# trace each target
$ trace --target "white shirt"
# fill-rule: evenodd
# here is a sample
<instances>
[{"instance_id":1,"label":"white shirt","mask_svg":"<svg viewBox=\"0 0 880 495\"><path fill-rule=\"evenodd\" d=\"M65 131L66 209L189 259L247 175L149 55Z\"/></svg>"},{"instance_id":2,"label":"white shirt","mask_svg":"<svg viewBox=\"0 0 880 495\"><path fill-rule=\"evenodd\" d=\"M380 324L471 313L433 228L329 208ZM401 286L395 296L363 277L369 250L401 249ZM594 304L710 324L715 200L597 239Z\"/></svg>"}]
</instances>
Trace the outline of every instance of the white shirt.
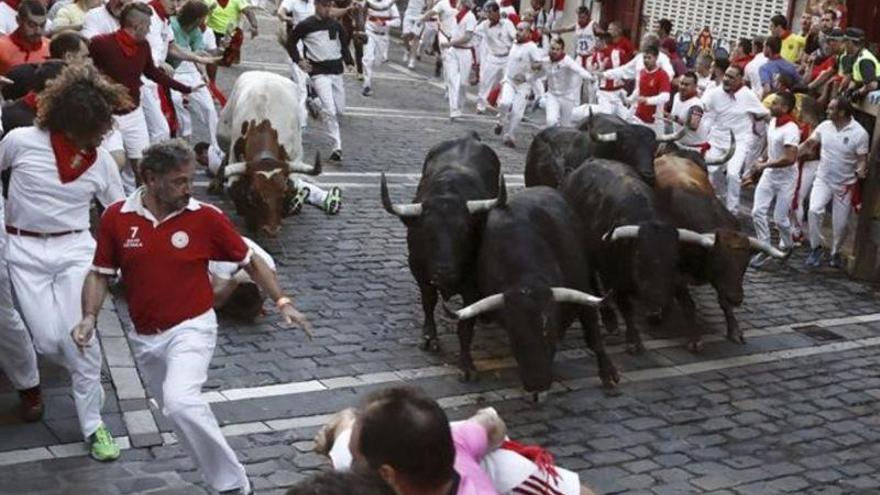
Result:
<instances>
[{"instance_id":1,"label":"white shirt","mask_svg":"<svg viewBox=\"0 0 880 495\"><path fill-rule=\"evenodd\" d=\"M586 26L582 28L576 23L574 32L575 42L575 53L578 55L587 55L592 52L596 44L595 21L591 20Z\"/></svg>"},{"instance_id":2,"label":"white shirt","mask_svg":"<svg viewBox=\"0 0 880 495\"><path fill-rule=\"evenodd\" d=\"M760 72L761 67L769 61L763 53L759 53L744 67L744 76L750 87L755 94L760 97L763 95L763 90Z\"/></svg>"},{"instance_id":3,"label":"white shirt","mask_svg":"<svg viewBox=\"0 0 880 495\"><path fill-rule=\"evenodd\" d=\"M789 122L782 126L777 128L777 118L773 118L767 128L767 155L768 161L775 161L784 157L785 153L785 148L790 146L797 147L800 141L800 130L795 122ZM770 178L777 179L789 180L797 177L797 168L794 163L788 166L784 167L769 168L764 171Z\"/></svg>"},{"instance_id":4,"label":"white shirt","mask_svg":"<svg viewBox=\"0 0 880 495\"><path fill-rule=\"evenodd\" d=\"M404 13L408 16L414 16L421 15L425 10L426 0L408 0L406 9Z\"/></svg>"},{"instance_id":5,"label":"white shirt","mask_svg":"<svg viewBox=\"0 0 880 495\"><path fill-rule=\"evenodd\" d=\"M644 57L642 53L637 53L635 57L626 64L622 66L604 71L603 75L605 79L635 80L640 72L645 68L643 59ZM664 53L660 52L657 61L657 65L669 75L671 81L674 77L674 69L671 64L669 57Z\"/></svg>"},{"instance_id":6,"label":"white shirt","mask_svg":"<svg viewBox=\"0 0 880 495\"><path fill-rule=\"evenodd\" d=\"M294 25L315 14L314 0L282 0L280 7L286 10L293 19Z\"/></svg>"},{"instance_id":7,"label":"white shirt","mask_svg":"<svg viewBox=\"0 0 880 495\"><path fill-rule=\"evenodd\" d=\"M822 179L830 185L841 186L849 185L857 181L856 170L858 156L866 155L869 151L869 136L867 132L855 119L851 119L850 123L840 130L829 120L823 122L812 132L811 139L818 139L821 144L820 158L817 173L817 177Z\"/></svg>"},{"instance_id":8,"label":"white shirt","mask_svg":"<svg viewBox=\"0 0 880 495\"><path fill-rule=\"evenodd\" d=\"M697 83L698 93L701 97L709 88L717 86L713 80L710 71L710 75L704 76L697 74Z\"/></svg>"},{"instance_id":9,"label":"white shirt","mask_svg":"<svg viewBox=\"0 0 880 495\"><path fill-rule=\"evenodd\" d=\"M455 17L453 17L454 28L451 34L453 40L461 38L468 32L473 33L477 26L477 21L473 11L468 11L460 21L456 23ZM468 42L456 47L457 48L471 48L476 46L477 42L476 37L472 37Z\"/></svg>"},{"instance_id":10,"label":"white shirt","mask_svg":"<svg viewBox=\"0 0 880 495\"><path fill-rule=\"evenodd\" d=\"M515 43L511 48L506 67L505 67L503 80L516 85L521 84L527 80L534 72L532 64L545 61L547 58L545 53L533 41L529 41L525 43Z\"/></svg>"},{"instance_id":11,"label":"white shirt","mask_svg":"<svg viewBox=\"0 0 880 495\"><path fill-rule=\"evenodd\" d=\"M18 28L17 19L17 12L4 2L0 2L0 34L4 35L9 34L16 30Z\"/></svg>"},{"instance_id":12,"label":"white shirt","mask_svg":"<svg viewBox=\"0 0 880 495\"><path fill-rule=\"evenodd\" d=\"M448 35L454 37L454 33L456 26L456 18L458 11L458 9L451 6L448 0L440 0L431 8L431 12L437 13L439 32L441 41L449 41Z\"/></svg>"},{"instance_id":13,"label":"white shirt","mask_svg":"<svg viewBox=\"0 0 880 495\"><path fill-rule=\"evenodd\" d=\"M501 18L493 27L488 20L484 20L479 23L475 29L475 34L480 35L487 50L487 54L497 57L506 57L508 54L515 40L516 34L516 29L511 21L505 18Z\"/></svg>"},{"instance_id":14,"label":"white shirt","mask_svg":"<svg viewBox=\"0 0 880 495\"><path fill-rule=\"evenodd\" d=\"M396 27L400 25L401 21L399 10L396 4L391 1L389 1L379 5L370 2L369 5L375 5L383 7L385 3L390 6L382 10L377 10L370 7L368 10L368 16L365 28L375 34L386 35L391 27ZM379 19L382 21L371 21L370 17Z\"/></svg>"},{"instance_id":15,"label":"white shirt","mask_svg":"<svg viewBox=\"0 0 880 495\"><path fill-rule=\"evenodd\" d=\"M595 79L590 72L585 69L566 54L562 59L557 62L550 62L547 72L547 79L548 89L554 96L568 96L575 92L580 90L582 80L592 81Z\"/></svg>"},{"instance_id":16,"label":"white shirt","mask_svg":"<svg viewBox=\"0 0 880 495\"><path fill-rule=\"evenodd\" d=\"M85 37L90 39L98 35L112 33L120 28L120 24L118 20L112 16L106 6L91 9L87 12L83 22L83 27L80 33Z\"/></svg>"},{"instance_id":17,"label":"white shirt","mask_svg":"<svg viewBox=\"0 0 880 495\"><path fill-rule=\"evenodd\" d=\"M710 129L709 142L712 147L726 149L730 144L729 130L733 130L737 141L737 146L744 146L753 141L753 116L762 117L769 115L769 111L764 107L758 97L748 87L743 86L733 95L728 94L722 87L716 87L709 90L701 97L705 112L704 118L708 129Z\"/></svg>"},{"instance_id":18,"label":"white shirt","mask_svg":"<svg viewBox=\"0 0 880 495\"><path fill-rule=\"evenodd\" d=\"M705 120L700 118L699 123L696 130L691 128L689 118L691 115L691 110L695 108L700 109L693 111L702 113L704 109L703 104L699 97L695 96L687 100L682 101L680 93L676 93L673 99L672 111L671 112L672 116L685 127L686 131L682 138L677 141L677 144L689 147L696 147L707 143L707 137L708 133Z\"/></svg>"},{"instance_id":19,"label":"white shirt","mask_svg":"<svg viewBox=\"0 0 880 495\"><path fill-rule=\"evenodd\" d=\"M208 270L211 276L226 280L230 280L237 276L242 267L241 264L233 262L215 261L209 261L208 266ZM242 236L242 238L254 254L259 255L273 271L277 271L276 264L271 256L260 246L250 238ZM243 281L247 281L250 277L243 277Z\"/></svg>"},{"instance_id":20,"label":"white shirt","mask_svg":"<svg viewBox=\"0 0 880 495\"><path fill-rule=\"evenodd\" d=\"M162 20L152 7L153 13L150 22L150 29L146 37L151 49L152 56L154 64L158 67L165 62L169 49L169 44L174 41L174 34L171 26L170 21Z\"/></svg>"},{"instance_id":21,"label":"white shirt","mask_svg":"<svg viewBox=\"0 0 880 495\"><path fill-rule=\"evenodd\" d=\"M119 171L111 155L102 148L98 148L96 161L90 168L74 181L65 184L61 182L50 140L50 132L32 126L11 130L0 143L0 170L12 169L6 213L6 224L20 229L43 233L50 233L89 229L90 221L89 212L92 198L96 197L105 207L124 198Z\"/></svg>"}]
</instances>

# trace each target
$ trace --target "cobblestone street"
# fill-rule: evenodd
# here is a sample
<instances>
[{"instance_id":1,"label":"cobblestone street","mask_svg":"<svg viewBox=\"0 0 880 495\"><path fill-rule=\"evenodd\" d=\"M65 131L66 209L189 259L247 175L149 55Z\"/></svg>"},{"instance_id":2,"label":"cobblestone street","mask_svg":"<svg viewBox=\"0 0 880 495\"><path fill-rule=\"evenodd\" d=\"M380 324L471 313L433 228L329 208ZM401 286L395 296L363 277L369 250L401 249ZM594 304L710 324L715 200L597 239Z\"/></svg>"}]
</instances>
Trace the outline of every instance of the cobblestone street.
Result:
<instances>
[{"instance_id":1,"label":"cobblestone street","mask_svg":"<svg viewBox=\"0 0 880 495\"><path fill-rule=\"evenodd\" d=\"M457 374L458 342L452 322L437 308L441 352L420 351L422 312L417 289L407 266L404 225L382 209L379 198L379 172L388 173L392 199L405 202L413 197L424 155L435 144L474 130L499 154L510 192L521 188L526 149L538 126L526 122L517 137L518 149L502 147L491 117L473 115L472 100L465 118L451 123L440 79L433 77L433 60L425 56L413 72L400 64L401 48L394 41L390 60L375 77L373 97L363 97L356 77L346 75L347 115L341 118L344 162L326 163L318 184L342 186L345 201L341 214L332 217L307 206L301 215L288 218L278 239L261 242L277 261L280 282L315 326L315 338L309 342L299 328L283 328L274 309L252 326L223 321L204 393L259 494L279 493L306 475L326 467L325 459L312 453L312 437L327 416L380 387L403 383L424 388L456 420L490 404L506 419L512 438L547 446L561 466L580 472L581 480L603 494L878 494L880 487L880 302L874 289L827 267L810 273L803 269L804 251L797 251L786 264L746 273L745 303L735 311L748 342L743 347L724 340L724 317L711 288L695 289L699 322L707 331L705 350L697 356L686 351L679 317L645 336L646 353L634 357L623 351L622 336L607 336L611 355L623 376L617 396L608 396L599 388L594 357L585 347L578 327L569 331L556 360L557 382L545 402L535 404L522 392L506 336L498 326L478 323L473 349L480 380L462 384ZM124 334L131 327L123 300L106 303L99 325L105 356L106 423L125 448L118 463L99 464L85 455L66 372L46 363L41 369L47 404L45 421L24 425L16 417L17 395L4 376L0 380L0 494L200 494L209 492L170 430L169 424L146 396ZM262 16L261 38L246 41L242 66L221 71L221 87L227 92L241 71L259 69L288 74L283 52L275 39L276 22ZM313 120L304 134L307 161L330 154L332 144ZM243 228L228 198L206 194L207 177L198 177L198 198L219 205ZM543 122L543 113L534 113L531 121Z\"/></svg>"}]
</instances>

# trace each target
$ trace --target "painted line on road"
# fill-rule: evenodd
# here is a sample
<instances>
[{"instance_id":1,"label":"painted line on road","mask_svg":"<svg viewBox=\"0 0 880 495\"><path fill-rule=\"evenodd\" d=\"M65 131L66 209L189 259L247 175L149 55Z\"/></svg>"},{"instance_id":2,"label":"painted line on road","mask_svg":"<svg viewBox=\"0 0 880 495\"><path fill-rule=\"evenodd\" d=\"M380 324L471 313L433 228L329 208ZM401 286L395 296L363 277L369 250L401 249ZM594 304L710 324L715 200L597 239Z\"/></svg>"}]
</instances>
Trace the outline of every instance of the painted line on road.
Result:
<instances>
[{"instance_id":1,"label":"painted line on road","mask_svg":"<svg viewBox=\"0 0 880 495\"><path fill-rule=\"evenodd\" d=\"M773 351L676 366L651 368L622 373L621 384L642 382L671 377L681 377L711 371L715 371L749 365L767 363L838 352L880 346L880 336L842 342L838 342L811 347ZM329 420L332 414L321 414L252 422L229 424L220 428L226 437L263 433L283 432L296 429L321 426ZM14 465L31 462L88 455L85 443L77 442L49 446L0 452L0 466ZM456 395L439 398L437 402L444 408L459 408L527 397L531 394L518 387L508 387L482 392ZM599 386L598 377L591 377L556 382L548 393L554 395ZM171 445L177 442L173 433L162 433L163 445ZM121 450L132 449L128 436L117 438ZM866 392L880 399L880 388ZM864 322L856 316L848 320L853 323Z\"/></svg>"},{"instance_id":2,"label":"painted line on road","mask_svg":"<svg viewBox=\"0 0 880 495\"><path fill-rule=\"evenodd\" d=\"M454 366L431 366L427 367L335 377L325 379L283 383L271 385L206 392L201 396L209 403L229 402L238 400L263 398L284 395L294 395L308 392L323 391L405 381L428 377L457 375L459 369ZM799 327L811 325L825 328L849 324L866 323L880 321L880 312L867 315L830 319L744 331L745 338L751 338L792 333ZM515 368L517 362L511 357L480 360L475 361L478 372ZM681 346L684 341L683 337L673 339L651 339L644 341L645 350L655 350ZM582 359L593 354L584 349L578 348L557 352L557 361L566 361ZM625 353L625 345L607 345L607 349L610 354ZM705 342L724 341L725 337L721 335L710 335L703 338ZM753 354L745 356L757 356L762 354Z\"/></svg>"}]
</instances>

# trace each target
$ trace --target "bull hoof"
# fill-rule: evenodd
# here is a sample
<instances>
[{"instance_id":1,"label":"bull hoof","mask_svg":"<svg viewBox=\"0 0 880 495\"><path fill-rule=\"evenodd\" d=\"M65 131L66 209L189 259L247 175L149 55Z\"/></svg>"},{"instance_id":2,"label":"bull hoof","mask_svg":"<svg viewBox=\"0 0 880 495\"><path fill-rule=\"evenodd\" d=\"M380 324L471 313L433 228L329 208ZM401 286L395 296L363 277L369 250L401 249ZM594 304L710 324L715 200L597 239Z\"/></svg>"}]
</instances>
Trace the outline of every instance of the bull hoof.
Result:
<instances>
[{"instance_id":1,"label":"bull hoof","mask_svg":"<svg viewBox=\"0 0 880 495\"><path fill-rule=\"evenodd\" d=\"M606 397L618 397L622 395L622 391L617 387L613 384L609 385L604 385L603 383L602 391Z\"/></svg>"},{"instance_id":2,"label":"bull hoof","mask_svg":"<svg viewBox=\"0 0 880 495\"><path fill-rule=\"evenodd\" d=\"M691 352L695 354L701 353L704 347L704 343L701 339L694 341L690 341L687 346L687 349Z\"/></svg>"},{"instance_id":3,"label":"bull hoof","mask_svg":"<svg viewBox=\"0 0 880 495\"><path fill-rule=\"evenodd\" d=\"M626 352L632 355L636 355L641 354L645 352L645 348L642 342L639 342L627 344L626 348Z\"/></svg>"},{"instance_id":4,"label":"bull hoof","mask_svg":"<svg viewBox=\"0 0 880 495\"><path fill-rule=\"evenodd\" d=\"M475 367L472 364L471 366L459 369L459 381L463 383L468 383L477 382L479 379L477 371Z\"/></svg>"},{"instance_id":5,"label":"bull hoof","mask_svg":"<svg viewBox=\"0 0 880 495\"><path fill-rule=\"evenodd\" d=\"M438 338L434 337L424 336L422 342L419 346L421 350L425 351L434 352L438 352L440 349Z\"/></svg>"},{"instance_id":6,"label":"bull hoof","mask_svg":"<svg viewBox=\"0 0 880 495\"><path fill-rule=\"evenodd\" d=\"M732 342L737 344L744 345L746 342L743 334L740 330L736 332L728 332L727 339Z\"/></svg>"}]
</instances>

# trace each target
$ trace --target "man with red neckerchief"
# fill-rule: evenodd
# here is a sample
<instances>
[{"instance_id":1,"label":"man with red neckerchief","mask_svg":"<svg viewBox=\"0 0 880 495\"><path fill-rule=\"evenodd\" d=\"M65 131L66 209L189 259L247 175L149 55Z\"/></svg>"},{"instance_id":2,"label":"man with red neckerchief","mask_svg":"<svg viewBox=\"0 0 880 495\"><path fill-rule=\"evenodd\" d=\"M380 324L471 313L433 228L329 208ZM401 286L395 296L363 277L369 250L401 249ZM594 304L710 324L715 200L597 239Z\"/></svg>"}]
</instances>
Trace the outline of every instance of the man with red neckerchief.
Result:
<instances>
[{"instance_id":1,"label":"man with red neckerchief","mask_svg":"<svg viewBox=\"0 0 880 495\"><path fill-rule=\"evenodd\" d=\"M787 18L782 15L776 15L771 18L770 30L771 35L780 38L781 42L781 57L786 60L792 63L798 63L806 45L805 37L791 32Z\"/></svg>"},{"instance_id":2,"label":"man with red neckerchief","mask_svg":"<svg viewBox=\"0 0 880 495\"><path fill-rule=\"evenodd\" d=\"M471 10L472 0L441 0L422 17L422 23L437 15L439 22L438 27L440 36L439 43L443 59L443 66L450 112L450 119L454 120L461 117L465 96L465 91L474 57L474 44L473 35L477 25L476 17Z\"/></svg>"},{"instance_id":3,"label":"man with red neckerchief","mask_svg":"<svg viewBox=\"0 0 880 495\"><path fill-rule=\"evenodd\" d=\"M191 92L192 88L176 81L154 65L151 48L146 39L151 24L152 11L150 7L141 3L128 3L120 14L121 28L112 33L95 36L90 42L89 51L92 59L97 67L109 77L127 88L135 107L125 113L116 115L115 119L117 130L108 140L108 150L124 148L128 162L128 169L124 173L125 184L128 190L133 190L136 174L137 164L150 141L146 121L140 100L140 91L143 76L155 82L187 94Z\"/></svg>"},{"instance_id":4,"label":"man with red neckerchief","mask_svg":"<svg viewBox=\"0 0 880 495\"><path fill-rule=\"evenodd\" d=\"M107 207L124 196L118 170L108 151L98 148L105 133L111 129L113 111L131 103L124 88L108 81L90 64L71 64L56 77L52 86L40 94L36 126L16 129L8 133L0 143L0 170L12 169L8 193L5 230L8 236L5 254L12 286L17 296L20 312L30 331L29 343L20 353L37 352L62 364L70 372L74 399L82 435L90 445L90 456L101 461L115 460L119 455L119 448L102 422L100 411L105 397L101 382L101 351L97 344L81 353L68 336L70 329L81 317L80 299L82 284L91 264L95 243L89 231L90 208L93 197ZM39 403L39 391L33 401ZM31 371L37 378L37 369Z\"/></svg>"},{"instance_id":5,"label":"man with red neckerchief","mask_svg":"<svg viewBox=\"0 0 880 495\"><path fill-rule=\"evenodd\" d=\"M12 68L18 65L30 62L40 62L49 58L49 40L42 35L47 20L45 7L35 0L23 0L18 8L17 19L18 27L8 35L0 37L0 75L4 75Z\"/></svg>"}]
</instances>

